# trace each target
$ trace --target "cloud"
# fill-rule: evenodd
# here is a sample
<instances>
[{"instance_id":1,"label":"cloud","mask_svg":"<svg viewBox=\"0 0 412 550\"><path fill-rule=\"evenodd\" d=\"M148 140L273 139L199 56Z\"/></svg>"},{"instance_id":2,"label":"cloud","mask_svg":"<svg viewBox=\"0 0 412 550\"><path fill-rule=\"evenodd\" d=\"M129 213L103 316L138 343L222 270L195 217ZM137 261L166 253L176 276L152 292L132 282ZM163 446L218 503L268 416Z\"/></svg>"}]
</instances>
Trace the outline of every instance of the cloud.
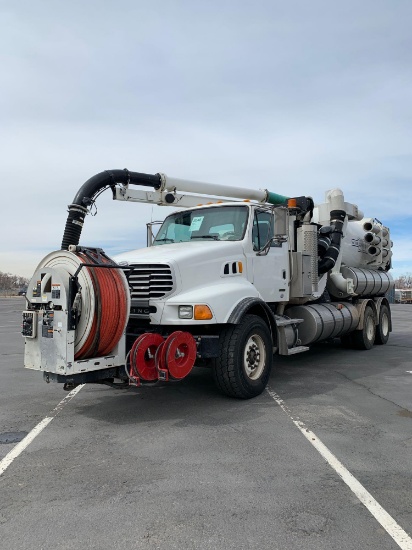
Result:
<instances>
[{"instance_id":1,"label":"cloud","mask_svg":"<svg viewBox=\"0 0 412 550\"><path fill-rule=\"evenodd\" d=\"M412 75L410 21L412 6L407 2L346 2L340 5L324 1L283 3L274 1L236 2L133 1L56 3L46 0L40 3L24 1L0 8L3 24L1 43L2 60L0 105L2 131L0 141L3 200L0 206L1 241L0 270L11 271L18 266L22 275L32 269L34 256L59 248L68 206L81 184L94 174L108 168L123 168L150 173L161 171L172 176L249 187L267 188L283 194L310 195L321 202L327 189L341 186L347 200L389 225L408 218L412 162L411 101ZM108 192L99 199L97 217L87 219L82 241L115 250L123 244L145 243L145 223L152 215L151 207L113 203ZM164 209L154 214L164 217ZM398 231L402 240L405 227Z\"/></svg>"}]
</instances>

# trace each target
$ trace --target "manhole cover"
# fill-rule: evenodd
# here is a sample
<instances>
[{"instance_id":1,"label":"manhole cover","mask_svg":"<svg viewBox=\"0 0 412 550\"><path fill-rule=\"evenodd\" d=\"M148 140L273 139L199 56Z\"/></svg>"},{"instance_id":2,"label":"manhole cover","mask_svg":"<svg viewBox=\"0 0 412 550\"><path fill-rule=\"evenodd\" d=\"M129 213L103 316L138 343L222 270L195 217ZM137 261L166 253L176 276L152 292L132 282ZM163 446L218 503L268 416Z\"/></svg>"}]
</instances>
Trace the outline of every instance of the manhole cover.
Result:
<instances>
[{"instance_id":1,"label":"manhole cover","mask_svg":"<svg viewBox=\"0 0 412 550\"><path fill-rule=\"evenodd\" d=\"M27 434L29 432L25 432L24 431L20 432L5 432L0 434L0 444L4 444L17 443L21 441Z\"/></svg>"}]
</instances>

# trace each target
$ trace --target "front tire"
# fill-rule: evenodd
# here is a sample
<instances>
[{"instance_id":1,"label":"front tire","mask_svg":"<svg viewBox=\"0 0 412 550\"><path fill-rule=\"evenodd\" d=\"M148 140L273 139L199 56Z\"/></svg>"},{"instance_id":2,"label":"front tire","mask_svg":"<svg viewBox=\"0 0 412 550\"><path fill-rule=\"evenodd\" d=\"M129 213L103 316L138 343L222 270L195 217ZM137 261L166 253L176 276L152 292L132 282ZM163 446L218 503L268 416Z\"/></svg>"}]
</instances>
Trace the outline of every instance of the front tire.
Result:
<instances>
[{"instance_id":1,"label":"front tire","mask_svg":"<svg viewBox=\"0 0 412 550\"><path fill-rule=\"evenodd\" d=\"M389 307L385 304L382 304L380 309L379 316L379 320L376 329L375 344L380 345L385 345L389 339L391 320L391 315Z\"/></svg>"},{"instance_id":2,"label":"front tire","mask_svg":"<svg viewBox=\"0 0 412 550\"><path fill-rule=\"evenodd\" d=\"M354 331L352 334L352 339L353 345L355 349L364 350L369 350L374 346L376 332L375 315L373 310L370 306L366 306L364 313L364 318L363 329Z\"/></svg>"},{"instance_id":3,"label":"front tire","mask_svg":"<svg viewBox=\"0 0 412 550\"><path fill-rule=\"evenodd\" d=\"M270 375L273 359L272 339L270 331L267 325L258 315L245 315L240 325L227 326L222 333L220 339L220 353L213 366L213 374L215 382L220 391L229 396L244 399L252 398L262 393L266 386Z\"/></svg>"}]
</instances>

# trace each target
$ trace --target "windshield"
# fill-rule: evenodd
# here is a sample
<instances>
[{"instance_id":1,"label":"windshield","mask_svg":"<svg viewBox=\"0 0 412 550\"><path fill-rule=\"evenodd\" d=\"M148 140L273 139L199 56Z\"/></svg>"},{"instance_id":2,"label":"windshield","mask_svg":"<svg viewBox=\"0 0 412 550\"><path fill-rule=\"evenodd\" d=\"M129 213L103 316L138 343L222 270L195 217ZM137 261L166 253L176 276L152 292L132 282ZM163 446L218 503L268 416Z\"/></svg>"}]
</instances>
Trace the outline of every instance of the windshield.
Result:
<instances>
[{"instance_id":1,"label":"windshield","mask_svg":"<svg viewBox=\"0 0 412 550\"><path fill-rule=\"evenodd\" d=\"M245 206L222 206L179 212L174 214L166 218L161 227L152 245L159 245L197 240L201 241L234 240L241 240L244 235L246 227L248 214L248 208Z\"/></svg>"}]
</instances>

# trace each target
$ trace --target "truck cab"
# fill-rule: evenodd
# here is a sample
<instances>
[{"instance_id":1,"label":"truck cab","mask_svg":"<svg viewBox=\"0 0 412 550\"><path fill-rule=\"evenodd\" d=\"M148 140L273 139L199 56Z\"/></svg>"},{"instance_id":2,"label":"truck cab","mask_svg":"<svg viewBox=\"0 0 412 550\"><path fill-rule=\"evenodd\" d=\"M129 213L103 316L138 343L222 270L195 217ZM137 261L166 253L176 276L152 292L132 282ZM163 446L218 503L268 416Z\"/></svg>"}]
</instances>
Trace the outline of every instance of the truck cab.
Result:
<instances>
[{"instance_id":1,"label":"truck cab","mask_svg":"<svg viewBox=\"0 0 412 550\"><path fill-rule=\"evenodd\" d=\"M188 311L199 303L208 306L212 318L203 321L207 324L226 323L239 303L246 298L258 298L268 304L289 300L288 226L284 223L282 233L275 236L275 219L278 213L284 217L284 213L277 209L243 203L227 203L216 205L202 206L192 209L173 213L165 219L149 248L137 250L116 256L115 260L121 265L130 269L129 281L131 289L132 311L149 310L150 323L174 325L183 323L178 311L183 311L188 324L199 324L194 317L190 318ZM161 265L165 273L157 272Z\"/></svg>"}]
</instances>

